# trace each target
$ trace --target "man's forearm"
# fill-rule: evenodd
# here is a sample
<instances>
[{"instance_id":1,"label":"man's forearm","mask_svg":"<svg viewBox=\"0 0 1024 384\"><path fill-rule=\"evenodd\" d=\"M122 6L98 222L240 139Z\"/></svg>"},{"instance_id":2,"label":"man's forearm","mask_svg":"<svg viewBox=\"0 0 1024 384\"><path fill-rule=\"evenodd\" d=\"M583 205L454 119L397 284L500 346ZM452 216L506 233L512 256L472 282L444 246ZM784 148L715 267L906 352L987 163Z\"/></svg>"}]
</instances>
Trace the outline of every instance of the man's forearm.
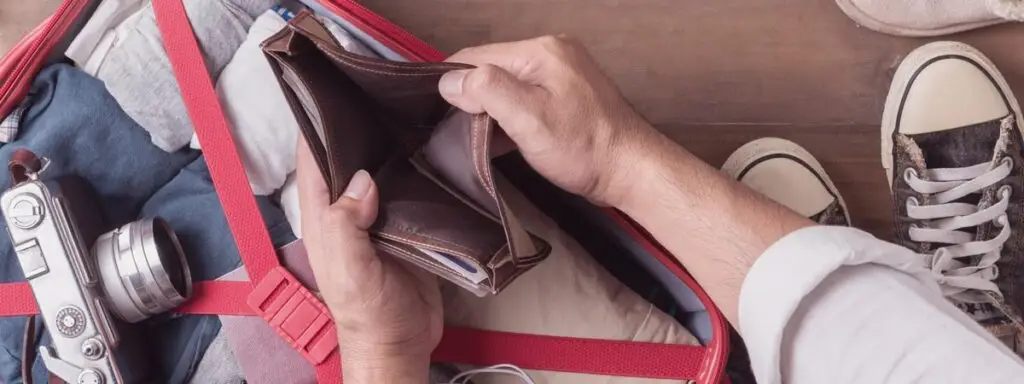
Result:
<instances>
[{"instance_id":1,"label":"man's forearm","mask_svg":"<svg viewBox=\"0 0 1024 384\"><path fill-rule=\"evenodd\" d=\"M679 260L706 290L731 323L737 324L738 299L743 280L756 259L767 247L790 232L813 224L809 219L804 218L727 177L660 134L655 134L639 145L632 157L638 160L630 165L629 180L620 180L616 183L628 185L617 198L616 205L646 229Z\"/></svg>"}]
</instances>

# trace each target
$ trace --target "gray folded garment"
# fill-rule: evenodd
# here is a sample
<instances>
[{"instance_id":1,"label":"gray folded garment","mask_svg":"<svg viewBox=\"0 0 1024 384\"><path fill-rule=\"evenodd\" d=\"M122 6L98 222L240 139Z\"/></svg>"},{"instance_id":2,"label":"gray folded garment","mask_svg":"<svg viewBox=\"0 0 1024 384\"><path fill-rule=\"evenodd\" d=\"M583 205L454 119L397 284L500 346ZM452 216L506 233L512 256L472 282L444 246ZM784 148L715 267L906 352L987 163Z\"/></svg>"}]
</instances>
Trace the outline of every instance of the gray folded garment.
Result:
<instances>
[{"instance_id":1,"label":"gray folded garment","mask_svg":"<svg viewBox=\"0 0 1024 384\"><path fill-rule=\"evenodd\" d=\"M202 359L197 366L189 382L197 384L242 384L247 382L241 369L236 361L233 353L227 339L226 333L220 332L214 339L204 354Z\"/></svg>"},{"instance_id":2,"label":"gray folded garment","mask_svg":"<svg viewBox=\"0 0 1024 384\"><path fill-rule=\"evenodd\" d=\"M88 60L99 64L94 75L102 80L126 113L150 133L152 142L164 151L173 152L188 144L194 130L189 119L157 26L153 8L151 3L113 29L109 49L97 49ZM255 17L272 7L278 0L185 0L184 4L211 77L214 82L244 40Z\"/></svg>"}]
</instances>

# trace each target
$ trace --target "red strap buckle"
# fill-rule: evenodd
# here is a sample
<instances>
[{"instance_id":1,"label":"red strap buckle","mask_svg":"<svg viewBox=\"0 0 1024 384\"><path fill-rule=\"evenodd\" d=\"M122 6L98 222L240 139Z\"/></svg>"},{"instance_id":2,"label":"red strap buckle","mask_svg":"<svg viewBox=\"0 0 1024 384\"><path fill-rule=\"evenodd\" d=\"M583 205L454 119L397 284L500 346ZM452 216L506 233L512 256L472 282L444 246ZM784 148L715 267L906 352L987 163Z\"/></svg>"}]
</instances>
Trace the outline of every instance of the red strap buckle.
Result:
<instances>
[{"instance_id":1,"label":"red strap buckle","mask_svg":"<svg viewBox=\"0 0 1024 384\"><path fill-rule=\"evenodd\" d=\"M278 266L270 271L255 287L247 299L247 304L255 310L275 331L305 358L314 365L318 365L326 359L334 349L338 348L337 334L326 306L289 272L284 267Z\"/></svg>"}]
</instances>

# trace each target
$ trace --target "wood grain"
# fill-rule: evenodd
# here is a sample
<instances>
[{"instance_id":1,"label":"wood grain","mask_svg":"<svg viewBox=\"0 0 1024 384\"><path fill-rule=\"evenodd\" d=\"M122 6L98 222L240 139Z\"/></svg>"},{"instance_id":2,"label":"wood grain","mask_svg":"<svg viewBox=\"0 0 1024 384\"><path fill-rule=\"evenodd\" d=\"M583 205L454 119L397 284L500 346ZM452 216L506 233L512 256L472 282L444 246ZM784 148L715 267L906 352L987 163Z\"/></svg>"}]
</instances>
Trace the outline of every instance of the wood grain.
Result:
<instances>
[{"instance_id":1,"label":"wood grain","mask_svg":"<svg viewBox=\"0 0 1024 384\"><path fill-rule=\"evenodd\" d=\"M747 141L767 135L793 139L818 157L847 200L855 225L884 238L892 237L890 194L879 161L879 121L891 76L902 57L914 48L931 40L890 37L857 26L830 0L715 0L362 0L366 6L448 53L473 45L563 33L580 38L634 106L662 131L712 164L720 165L729 153ZM1024 26L1004 25L948 37L974 45L992 58L1018 93L1024 93L1024 33Z\"/></svg>"},{"instance_id":2,"label":"wood grain","mask_svg":"<svg viewBox=\"0 0 1024 384\"><path fill-rule=\"evenodd\" d=\"M61 4L63 0L0 0L0 55L4 54L18 42L22 37L39 24L55 10Z\"/></svg>"},{"instance_id":3,"label":"wood grain","mask_svg":"<svg viewBox=\"0 0 1024 384\"><path fill-rule=\"evenodd\" d=\"M776 136L795 140L817 156L846 198L856 225L888 239L892 233L888 188L879 164L878 123L891 76L905 53L931 40L890 37L856 26L829 0L715 0L361 0L365 5L444 51L453 52L468 46L561 33L577 36L620 87L627 99L659 129L713 165L719 165L735 148L757 137ZM991 57L1018 93L1024 92L1024 32L1024 26L1005 25L947 37L971 43ZM19 38L54 10L61 0L0 0L0 52L6 52Z\"/></svg>"}]
</instances>

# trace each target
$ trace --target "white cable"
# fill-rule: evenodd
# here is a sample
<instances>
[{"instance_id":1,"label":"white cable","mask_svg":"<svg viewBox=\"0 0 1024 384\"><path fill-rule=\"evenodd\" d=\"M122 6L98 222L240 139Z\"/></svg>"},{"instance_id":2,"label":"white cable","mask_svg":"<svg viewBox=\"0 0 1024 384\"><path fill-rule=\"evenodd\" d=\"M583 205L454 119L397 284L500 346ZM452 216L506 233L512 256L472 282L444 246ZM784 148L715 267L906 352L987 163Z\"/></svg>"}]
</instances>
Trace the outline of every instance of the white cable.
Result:
<instances>
[{"instance_id":1,"label":"white cable","mask_svg":"<svg viewBox=\"0 0 1024 384\"><path fill-rule=\"evenodd\" d=\"M504 374L516 376L520 378L525 384L535 384L531 377L522 369L512 364L499 364L492 366L469 370L463 372L453 377L450 382L440 384L465 384L474 376L485 373Z\"/></svg>"}]
</instances>

